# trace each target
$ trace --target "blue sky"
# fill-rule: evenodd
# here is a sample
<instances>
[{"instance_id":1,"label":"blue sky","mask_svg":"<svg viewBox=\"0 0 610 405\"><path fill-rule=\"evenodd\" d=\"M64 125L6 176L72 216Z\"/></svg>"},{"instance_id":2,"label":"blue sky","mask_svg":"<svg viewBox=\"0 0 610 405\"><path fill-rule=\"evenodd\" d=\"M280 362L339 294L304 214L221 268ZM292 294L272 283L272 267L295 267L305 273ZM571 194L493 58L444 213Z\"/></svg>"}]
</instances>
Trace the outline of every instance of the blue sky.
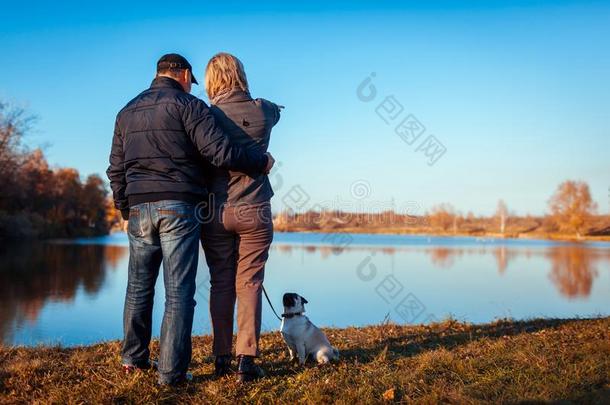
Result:
<instances>
[{"instance_id":1,"label":"blue sky","mask_svg":"<svg viewBox=\"0 0 610 405\"><path fill-rule=\"evenodd\" d=\"M167 52L180 52L190 60L200 78L208 59L219 50L234 53L244 62L253 94L287 106L272 136L271 150L281 164L272 181L278 188L273 206L282 208L295 185L310 196L303 208L334 201L337 207L372 210L416 204L421 213L438 203L448 202L464 213L492 214L500 197L518 214L540 214L547 210L547 200L561 181L571 178L588 182L602 214L610 210L610 113L610 4L601 2L548 1L396 2L233 2L131 2L127 4L106 1L99 5L85 5L80 2L16 2L3 6L0 27L1 98L26 107L40 118L35 131L29 138L30 145L45 145L51 163L78 168L84 174L105 173L115 114L130 99L150 84L158 57ZM394 133L396 123L412 113L427 129L411 146ZM417 146L433 134L447 150L432 167ZM403 105L403 112L387 125L375 110L387 95ZM362 102L355 90L374 71L375 100ZM357 199L351 191L362 184L366 196ZM192 92L206 100L202 85Z\"/></svg>"}]
</instances>

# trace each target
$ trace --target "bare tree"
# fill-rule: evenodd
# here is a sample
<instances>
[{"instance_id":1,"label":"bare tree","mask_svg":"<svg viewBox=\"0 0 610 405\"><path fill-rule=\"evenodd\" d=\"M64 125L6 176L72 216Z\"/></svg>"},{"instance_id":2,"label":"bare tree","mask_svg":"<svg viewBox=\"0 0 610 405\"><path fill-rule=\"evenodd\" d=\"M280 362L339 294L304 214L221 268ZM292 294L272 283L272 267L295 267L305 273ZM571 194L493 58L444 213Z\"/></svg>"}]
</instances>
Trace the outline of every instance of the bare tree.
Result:
<instances>
[{"instance_id":1,"label":"bare tree","mask_svg":"<svg viewBox=\"0 0 610 405\"><path fill-rule=\"evenodd\" d=\"M500 230L501 234L505 234L506 223L508 216L508 209L506 204L503 200L499 200L496 212L496 216L499 220L500 224Z\"/></svg>"},{"instance_id":2,"label":"bare tree","mask_svg":"<svg viewBox=\"0 0 610 405\"><path fill-rule=\"evenodd\" d=\"M457 235L459 227L464 223L465 219L462 213L460 212L454 212L453 215L453 233Z\"/></svg>"},{"instance_id":3,"label":"bare tree","mask_svg":"<svg viewBox=\"0 0 610 405\"><path fill-rule=\"evenodd\" d=\"M27 113L22 109L0 101L0 176L10 175L9 171L18 163L18 157L22 155L24 151L22 143L23 136L27 132L35 118Z\"/></svg>"},{"instance_id":4,"label":"bare tree","mask_svg":"<svg viewBox=\"0 0 610 405\"><path fill-rule=\"evenodd\" d=\"M595 211L597 207L591 196L588 184L581 181L565 181L559 185L555 193L549 201L550 208L553 219L562 231L574 232L579 238L588 220Z\"/></svg>"}]
</instances>

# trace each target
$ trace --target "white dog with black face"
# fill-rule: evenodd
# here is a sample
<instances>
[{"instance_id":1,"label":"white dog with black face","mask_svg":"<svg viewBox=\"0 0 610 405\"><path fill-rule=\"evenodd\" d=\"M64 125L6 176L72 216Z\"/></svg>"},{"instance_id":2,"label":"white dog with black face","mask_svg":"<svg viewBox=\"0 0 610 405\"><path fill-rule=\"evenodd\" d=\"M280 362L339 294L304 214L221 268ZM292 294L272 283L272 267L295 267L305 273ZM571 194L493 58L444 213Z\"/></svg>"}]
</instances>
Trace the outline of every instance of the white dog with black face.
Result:
<instances>
[{"instance_id":1,"label":"white dog with black face","mask_svg":"<svg viewBox=\"0 0 610 405\"><path fill-rule=\"evenodd\" d=\"M286 293L283 297L284 312L280 330L283 337L289 349L291 362L298 358L299 365L303 365L308 357L315 359L320 364L324 364L334 360L338 360L339 356L338 350L331 345L325 334L310 321L307 317L302 314L305 313L304 304L309 302L306 299L295 293Z\"/></svg>"}]
</instances>

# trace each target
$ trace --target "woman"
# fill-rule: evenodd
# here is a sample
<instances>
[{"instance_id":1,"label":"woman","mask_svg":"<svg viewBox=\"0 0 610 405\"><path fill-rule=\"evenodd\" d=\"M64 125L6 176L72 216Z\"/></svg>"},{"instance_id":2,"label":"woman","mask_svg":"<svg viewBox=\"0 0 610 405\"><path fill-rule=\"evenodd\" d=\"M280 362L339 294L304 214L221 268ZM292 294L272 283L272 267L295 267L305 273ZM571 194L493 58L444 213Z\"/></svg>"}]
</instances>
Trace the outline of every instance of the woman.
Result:
<instances>
[{"instance_id":1,"label":"woman","mask_svg":"<svg viewBox=\"0 0 610 405\"><path fill-rule=\"evenodd\" d=\"M213 329L213 348L216 375L221 376L231 373L233 319L236 298L238 332L235 352L239 360L238 371L238 381L245 382L264 376L264 371L253 361L259 354L258 344L261 325L262 298L261 294L264 275L264 269L273 236L273 229L270 202L273 192L267 175L252 175L220 169L211 169L212 175L208 182L211 195L210 207L211 211L202 228L202 243L211 277L210 311ZM243 65L236 57L227 53L218 53L208 62L205 75L205 85L215 119L230 137L232 142L266 151L269 145L271 129L280 119L280 108L275 104L263 99L254 99L250 96L248 84Z\"/></svg>"}]
</instances>

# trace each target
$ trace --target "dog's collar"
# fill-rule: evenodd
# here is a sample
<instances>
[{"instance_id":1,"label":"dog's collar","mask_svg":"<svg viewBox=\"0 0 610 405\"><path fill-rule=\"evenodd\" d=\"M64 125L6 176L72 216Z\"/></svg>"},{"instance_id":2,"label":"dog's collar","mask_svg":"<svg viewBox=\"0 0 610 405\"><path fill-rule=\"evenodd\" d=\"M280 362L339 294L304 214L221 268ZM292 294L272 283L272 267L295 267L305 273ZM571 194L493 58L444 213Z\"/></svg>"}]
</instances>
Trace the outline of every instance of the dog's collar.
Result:
<instances>
[{"instance_id":1,"label":"dog's collar","mask_svg":"<svg viewBox=\"0 0 610 405\"><path fill-rule=\"evenodd\" d=\"M281 315L284 318L293 318L295 316L299 316L303 315L303 312L298 312L300 313L285 313Z\"/></svg>"}]
</instances>

